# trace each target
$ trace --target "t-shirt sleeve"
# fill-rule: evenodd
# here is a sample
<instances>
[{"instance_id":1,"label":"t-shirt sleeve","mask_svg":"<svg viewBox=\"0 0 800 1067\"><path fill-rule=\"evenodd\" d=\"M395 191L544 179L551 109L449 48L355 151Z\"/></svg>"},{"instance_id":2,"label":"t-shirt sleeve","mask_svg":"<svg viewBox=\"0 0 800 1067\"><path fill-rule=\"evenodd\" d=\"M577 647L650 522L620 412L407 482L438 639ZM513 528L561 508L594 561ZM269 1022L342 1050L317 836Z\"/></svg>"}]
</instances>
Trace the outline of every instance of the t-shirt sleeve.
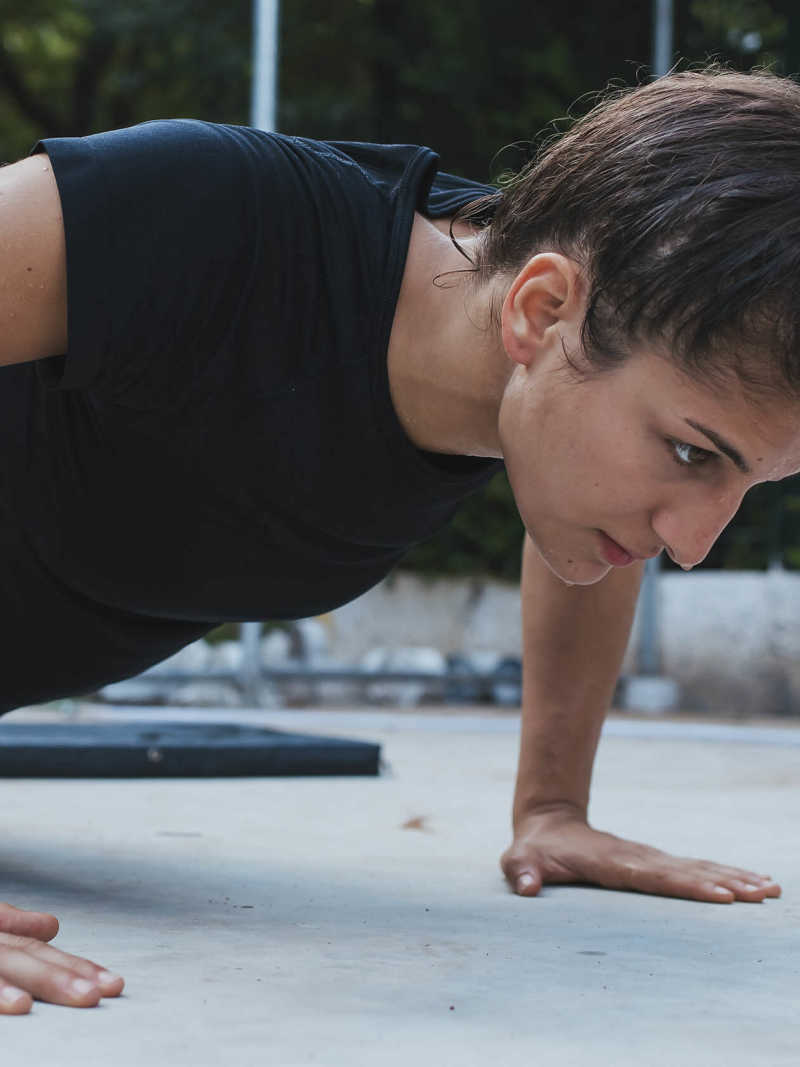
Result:
<instances>
[{"instance_id":1,"label":"t-shirt sleeve","mask_svg":"<svg viewBox=\"0 0 800 1067\"><path fill-rule=\"evenodd\" d=\"M427 199L427 204L423 210L431 218L449 217L466 204L478 201L482 201L482 211L476 216L475 221L484 224L490 222L499 197L497 188L467 179L458 177L439 170L434 177Z\"/></svg>"},{"instance_id":2,"label":"t-shirt sleeve","mask_svg":"<svg viewBox=\"0 0 800 1067\"><path fill-rule=\"evenodd\" d=\"M261 227L259 198L254 193L254 130L181 119L155 121L125 129L79 138L53 138L40 141L31 152L48 152L61 196L67 251L68 352L37 363L40 378L49 389L102 388L123 402L150 407L156 394L168 394L175 383L194 376L219 348L235 320L254 269ZM259 143L268 145L268 134Z\"/></svg>"}]
</instances>

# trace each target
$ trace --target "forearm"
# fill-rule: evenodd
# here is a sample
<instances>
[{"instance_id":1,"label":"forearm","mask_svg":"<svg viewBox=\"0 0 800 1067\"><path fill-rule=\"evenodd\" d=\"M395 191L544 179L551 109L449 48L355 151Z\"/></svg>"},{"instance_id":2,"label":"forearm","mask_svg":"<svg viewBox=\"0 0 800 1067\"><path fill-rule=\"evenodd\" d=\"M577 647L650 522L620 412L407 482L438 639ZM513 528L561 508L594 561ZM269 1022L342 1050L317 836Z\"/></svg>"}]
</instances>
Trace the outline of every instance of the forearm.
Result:
<instances>
[{"instance_id":1,"label":"forearm","mask_svg":"<svg viewBox=\"0 0 800 1067\"><path fill-rule=\"evenodd\" d=\"M514 807L514 823L531 811L566 805L587 812L592 769L603 721L609 706L630 633L643 565L613 570L606 578L593 586L567 586L552 574L526 537L523 559L522 592L523 644L523 705L520 756Z\"/></svg>"}]
</instances>

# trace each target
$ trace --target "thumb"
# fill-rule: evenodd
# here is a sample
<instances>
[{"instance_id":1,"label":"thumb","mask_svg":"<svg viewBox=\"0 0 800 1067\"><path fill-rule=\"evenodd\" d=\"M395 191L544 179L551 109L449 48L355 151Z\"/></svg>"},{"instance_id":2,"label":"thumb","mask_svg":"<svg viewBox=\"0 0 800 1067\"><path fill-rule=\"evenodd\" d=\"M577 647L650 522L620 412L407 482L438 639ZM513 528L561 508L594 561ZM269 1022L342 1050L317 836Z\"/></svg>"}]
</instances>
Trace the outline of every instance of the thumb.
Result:
<instances>
[{"instance_id":1,"label":"thumb","mask_svg":"<svg viewBox=\"0 0 800 1067\"><path fill-rule=\"evenodd\" d=\"M540 873L536 870L529 869L520 873L512 884L515 892L519 895L528 896L537 896L542 886L542 881Z\"/></svg>"},{"instance_id":2,"label":"thumb","mask_svg":"<svg viewBox=\"0 0 800 1067\"><path fill-rule=\"evenodd\" d=\"M50 941L56 936L59 930L59 923L56 917L46 913L41 913L20 909L8 903L0 901L0 932L8 933L24 937L29 937L42 941Z\"/></svg>"},{"instance_id":3,"label":"thumb","mask_svg":"<svg viewBox=\"0 0 800 1067\"><path fill-rule=\"evenodd\" d=\"M537 896L542 887L542 874L536 865L532 863L530 855L524 857L515 855L510 851L502 857L501 866L504 874L510 886L516 894L526 896Z\"/></svg>"}]
</instances>

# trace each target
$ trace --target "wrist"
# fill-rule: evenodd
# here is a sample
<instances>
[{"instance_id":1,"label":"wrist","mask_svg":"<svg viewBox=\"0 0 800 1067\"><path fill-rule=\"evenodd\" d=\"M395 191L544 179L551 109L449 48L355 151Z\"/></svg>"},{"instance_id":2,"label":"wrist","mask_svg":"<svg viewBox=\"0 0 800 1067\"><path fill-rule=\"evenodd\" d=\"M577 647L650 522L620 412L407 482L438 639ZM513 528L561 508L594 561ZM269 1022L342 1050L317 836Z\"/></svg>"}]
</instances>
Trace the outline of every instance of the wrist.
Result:
<instances>
[{"instance_id":1,"label":"wrist","mask_svg":"<svg viewBox=\"0 0 800 1067\"><path fill-rule=\"evenodd\" d=\"M512 816L512 821L514 832L518 832L521 827L535 820L546 820L550 822L588 822L588 806L566 798L541 798L535 799L527 798L523 801L515 799Z\"/></svg>"}]
</instances>

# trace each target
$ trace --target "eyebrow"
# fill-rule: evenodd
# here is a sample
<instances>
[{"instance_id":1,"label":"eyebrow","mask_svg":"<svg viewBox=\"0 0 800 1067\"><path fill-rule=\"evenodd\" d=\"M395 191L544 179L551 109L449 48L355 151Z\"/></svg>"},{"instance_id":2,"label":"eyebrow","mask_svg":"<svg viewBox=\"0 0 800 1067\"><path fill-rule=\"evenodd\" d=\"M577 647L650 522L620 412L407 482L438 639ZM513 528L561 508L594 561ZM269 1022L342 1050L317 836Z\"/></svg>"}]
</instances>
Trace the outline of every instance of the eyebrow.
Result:
<instances>
[{"instance_id":1,"label":"eyebrow","mask_svg":"<svg viewBox=\"0 0 800 1067\"><path fill-rule=\"evenodd\" d=\"M709 428L705 427L691 419L687 418L683 420L690 426L702 434L709 440L723 453L729 458L742 473L752 473L751 469L740 453L722 437Z\"/></svg>"}]
</instances>

